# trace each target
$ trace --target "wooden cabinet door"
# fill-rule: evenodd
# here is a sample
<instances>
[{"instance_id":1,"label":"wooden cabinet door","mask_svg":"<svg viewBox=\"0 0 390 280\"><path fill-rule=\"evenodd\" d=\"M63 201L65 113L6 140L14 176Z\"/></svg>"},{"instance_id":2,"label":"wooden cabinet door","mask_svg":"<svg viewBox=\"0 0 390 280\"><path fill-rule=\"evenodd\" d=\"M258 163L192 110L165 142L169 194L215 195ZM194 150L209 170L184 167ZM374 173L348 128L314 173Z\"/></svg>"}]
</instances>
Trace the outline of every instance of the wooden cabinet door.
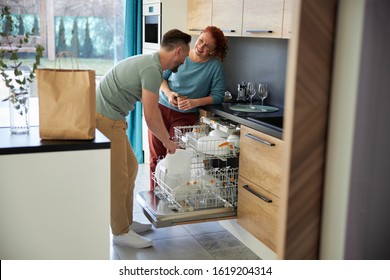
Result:
<instances>
[{"instance_id":1,"label":"wooden cabinet door","mask_svg":"<svg viewBox=\"0 0 390 280\"><path fill-rule=\"evenodd\" d=\"M278 197L279 197L281 181L281 173L283 141L274 137L244 126L242 124L241 129L240 141L239 174L249 180L253 183L258 185Z\"/></svg>"},{"instance_id":2,"label":"wooden cabinet door","mask_svg":"<svg viewBox=\"0 0 390 280\"><path fill-rule=\"evenodd\" d=\"M277 230L278 222L279 197L278 199L277 197L243 177L239 175L238 203L237 212L237 222L239 224L273 251L276 251Z\"/></svg>"},{"instance_id":3,"label":"wooden cabinet door","mask_svg":"<svg viewBox=\"0 0 390 280\"><path fill-rule=\"evenodd\" d=\"M277 230L278 222L278 215L282 165L282 155L283 141L271 136L245 126L241 125L240 140L239 175L239 187L238 196L237 219L238 223L272 250L276 251Z\"/></svg>"},{"instance_id":4,"label":"wooden cabinet door","mask_svg":"<svg viewBox=\"0 0 390 280\"><path fill-rule=\"evenodd\" d=\"M242 36L242 22L243 4L243 0L213 0L212 15L212 24L220 28L224 32L225 36Z\"/></svg>"},{"instance_id":5,"label":"wooden cabinet door","mask_svg":"<svg viewBox=\"0 0 390 280\"><path fill-rule=\"evenodd\" d=\"M212 9L212 0L188 0L188 17L187 21L188 33L194 35L199 35L202 30L207 26L211 25Z\"/></svg>"},{"instance_id":6,"label":"wooden cabinet door","mask_svg":"<svg viewBox=\"0 0 390 280\"><path fill-rule=\"evenodd\" d=\"M293 16L293 10L294 0L284 0L284 6L283 19L282 38L290 39L292 34Z\"/></svg>"},{"instance_id":7,"label":"wooden cabinet door","mask_svg":"<svg viewBox=\"0 0 390 280\"><path fill-rule=\"evenodd\" d=\"M244 0L243 25L242 35L248 37L261 37L282 38L283 11L284 0Z\"/></svg>"}]
</instances>

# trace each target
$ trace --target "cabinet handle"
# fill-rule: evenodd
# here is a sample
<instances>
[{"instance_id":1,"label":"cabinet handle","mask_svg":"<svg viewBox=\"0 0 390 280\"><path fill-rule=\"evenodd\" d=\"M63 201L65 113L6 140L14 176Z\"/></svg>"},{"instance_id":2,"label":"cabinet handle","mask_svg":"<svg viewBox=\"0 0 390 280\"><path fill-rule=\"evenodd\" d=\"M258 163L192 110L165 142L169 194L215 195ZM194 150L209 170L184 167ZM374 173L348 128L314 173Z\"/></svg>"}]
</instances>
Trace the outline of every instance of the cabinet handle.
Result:
<instances>
[{"instance_id":1,"label":"cabinet handle","mask_svg":"<svg viewBox=\"0 0 390 280\"><path fill-rule=\"evenodd\" d=\"M253 194L261 199L267 203L272 203L272 199L270 199L260 194L252 189L247 185L243 185L243 188Z\"/></svg>"},{"instance_id":2,"label":"cabinet handle","mask_svg":"<svg viewBox=\"0 0 390 280\"><path fill-rule=\"evenodd\" d=\"M255 30L246 30L246 32L251 33L273 33L273 31L271 30L259 30L253 29Z\"/></svg>"},{"instance_id":3,"label":"cabinet handle","mask_svg":"<svg viewBox=\"0 0 390 280\"><path fill-rule=\"evenodd\" d=\"M246 133L245 136L257 141L263 144L270 146L275 146L275 144L259 138L249 133Z\"/></svg>"},{"instance_id":4,"label":"cabinet handle","mask_svg":"<svg viewBox=\"0 0 390 280\"><path fill-rule=\"evenodd\" d=\"M223 32L227 32L234 33L237 31L233 29L222 29ZM189 31L200 31L200 32L204 30L202 29L194 28L190 28Z\"/></svg>"}]
</instances>

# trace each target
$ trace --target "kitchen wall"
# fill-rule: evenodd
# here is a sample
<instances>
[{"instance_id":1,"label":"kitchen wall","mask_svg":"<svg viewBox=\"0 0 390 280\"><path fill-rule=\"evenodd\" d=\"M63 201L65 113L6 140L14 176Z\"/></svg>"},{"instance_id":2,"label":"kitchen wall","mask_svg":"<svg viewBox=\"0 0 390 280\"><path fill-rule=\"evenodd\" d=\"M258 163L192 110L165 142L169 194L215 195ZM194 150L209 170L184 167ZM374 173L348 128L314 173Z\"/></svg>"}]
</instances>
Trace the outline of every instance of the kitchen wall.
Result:
<instances>
[{"instance_id":1,"label":"kitchen wall","mask_svg":"<svg viewBox=\"0 0 390 280\"><path fill-rule=\"evenodd\" d=\"M257 83L261 81L269 83L269 96L265 101L274 105L284 107L284 93L285 87L286 65L288 40L284 39L229 37L229 51L225 60L224 65L228 90L235 95L237 94L237 84L243 81L251 81Z\"/></svg>"},{"instance_id":2,"label":"kitchen wall","mask_svg":"<svg viewBox=\"0 0 390 280\"><path fill-rule=\"evenodd\" d=\"M320 259L376 259L390 260L390 251L387 242L390 232L390 205L388 201L390 194L389 182L390 178L389 168L390 160L390 128L388 121L390 97L389 90L390 55L388 51L390 43L390 2L386 0L344 0L339 2L337 35L335 47L335 56L328 136L326 174L325 184Z\"/></svg>"},{"instance_id":3,"label":"kitchen wall","mask_svg":"<svg viewBox=\"0 0 390 280\"><path fill-rule=\"evenodd\" d=\"M390 159L390 130L388 122L390 97L389 93L390 83L389 77L390 63L390 56L388 51L390 44L390 27L389 22L390 2L386 0L368 0L365 5L364 24L362 31L363 39L361 47L361 65L365 66L360 68L357 96L356 117L351 172L347 228L346 233L345 259L377 259L390 260L390 247L384 246L383 241L388 239L390 232L390 220L387 215L390 211L390 206L388 202L390 195L389 183L390 179L389 167Z\"/></svg>"}]
</instances>

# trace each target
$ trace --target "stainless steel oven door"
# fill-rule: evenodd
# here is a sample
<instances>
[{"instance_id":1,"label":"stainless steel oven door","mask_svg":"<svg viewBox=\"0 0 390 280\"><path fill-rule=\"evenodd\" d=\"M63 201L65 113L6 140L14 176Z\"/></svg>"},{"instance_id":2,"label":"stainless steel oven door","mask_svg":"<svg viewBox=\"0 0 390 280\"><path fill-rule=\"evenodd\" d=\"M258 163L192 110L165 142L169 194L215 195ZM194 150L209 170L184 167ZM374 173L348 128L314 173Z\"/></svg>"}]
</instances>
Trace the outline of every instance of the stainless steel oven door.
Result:
<instances>
[{"instance_id":1,"label":"stainless steel oven door","mask_svg":"<svg viewBox=\"0 0 390 280\"><path fill-rule=\"evenodd\" d=\"M156 51L160 49L161 31L161 3L153 3L149 4L144 4L143 7L143 49L143 53L149 52L146 50L156 50Z\"/></svg>"}]
</instances>

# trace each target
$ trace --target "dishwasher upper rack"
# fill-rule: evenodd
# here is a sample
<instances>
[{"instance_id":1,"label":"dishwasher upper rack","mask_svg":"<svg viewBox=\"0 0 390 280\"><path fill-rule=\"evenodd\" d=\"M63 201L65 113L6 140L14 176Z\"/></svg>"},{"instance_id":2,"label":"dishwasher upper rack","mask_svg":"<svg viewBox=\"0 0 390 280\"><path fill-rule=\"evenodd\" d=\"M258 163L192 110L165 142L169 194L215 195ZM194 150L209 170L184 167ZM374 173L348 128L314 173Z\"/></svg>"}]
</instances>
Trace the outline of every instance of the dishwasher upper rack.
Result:
<instances>
[{"instance_id":1,"label":"dishwasher upper rack","mask_svg":"<svg viewBox=\"0 0 390 280\"><path fill-rule=\"evenodd\" d=\"M184 126L178 126L174 127L175 137L174 135L174 140L180 148L192 148L196 152L197 156L206 159L218 159L225 160L229 158L234 158L238 157L239 153L239 148L235 146L226 139L221 138L219 139L205 138L211 130L210 126L206 124L200 124L202 125Z\"/></svg>"},{"instance_id":2,"label":"dishwasher upper rack","mask_svg":"<svg viewBox=\"0 0 390 280\"><path fill-rule=\"evenodd\" d=\"M152 177L155 183L154 192L156 196L169 202L171 210L176 210L180 212L202 209L222 207L229 208L236 208L237 204L238 186L238 168L225 167L227 168L211 168L203 171L203 175L199 175L199 173L195 176L190 174L187 176L176 176L173 183L171 178L167 185L166 178L161 174L152 173Z\"/></svg>"}]
</instances>

